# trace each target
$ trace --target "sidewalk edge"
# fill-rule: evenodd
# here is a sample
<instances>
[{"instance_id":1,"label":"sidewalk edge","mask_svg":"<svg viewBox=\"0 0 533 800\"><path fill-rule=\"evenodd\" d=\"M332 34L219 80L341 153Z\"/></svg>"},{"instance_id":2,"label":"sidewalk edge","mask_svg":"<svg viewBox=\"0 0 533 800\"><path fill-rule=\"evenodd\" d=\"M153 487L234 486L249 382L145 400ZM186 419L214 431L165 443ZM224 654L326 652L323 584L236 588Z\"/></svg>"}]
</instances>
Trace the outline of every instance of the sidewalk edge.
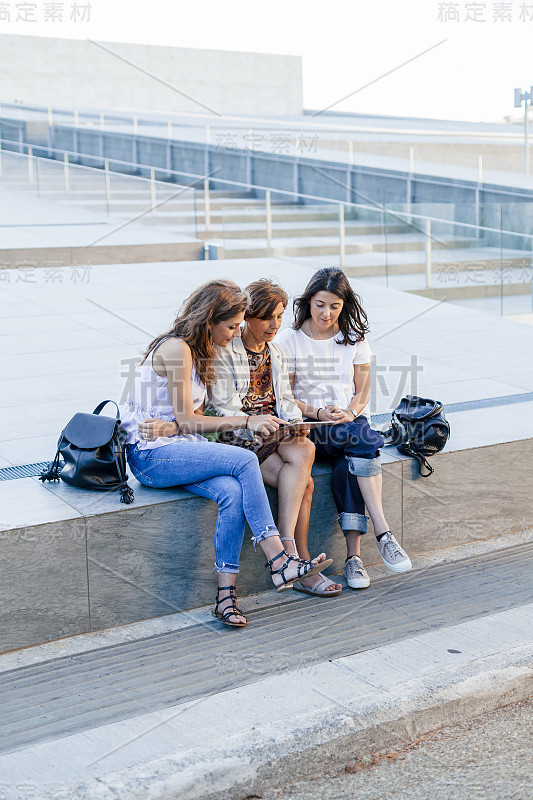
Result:
<instances>
[{"instance_id":1,"label":"sidewalk edge","mask_svg":"<svg viewBox=\"0 0 533 800\"><path fill-rule=\"evenodd\" d=\"M86 800L103 800L113 795L129 800L149 798L153 800L219 800L222 794L228 800L239 800L248 794L259 794L269 788L299 779L373 753L402 747L427 734L506 705L524 700L533 694L533 644L472 661L465 665L450 668L401 684L362 699L358 697L302 714L290 720L280 719L278 725L264 724L233 737L228 736L227 725L218 747L193 751L180 748L172 755L87 781L78 787ZM213 722L216 731L216 717Z\"/></svg>"}]
</instances>

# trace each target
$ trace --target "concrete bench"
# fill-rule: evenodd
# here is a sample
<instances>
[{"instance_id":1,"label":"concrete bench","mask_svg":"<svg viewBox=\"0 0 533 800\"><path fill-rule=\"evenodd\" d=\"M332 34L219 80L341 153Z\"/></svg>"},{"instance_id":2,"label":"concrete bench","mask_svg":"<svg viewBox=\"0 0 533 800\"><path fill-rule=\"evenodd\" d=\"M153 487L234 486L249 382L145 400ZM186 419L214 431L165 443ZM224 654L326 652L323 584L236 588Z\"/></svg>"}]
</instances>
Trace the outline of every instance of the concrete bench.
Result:
<instances>
[{"instance_id":1,"label":"concrete bench","mask_svg":"<svg viewBox=\"0 0 533 800\"><path fill-rule=\"evenodd\" d=\"M213 602L215 590L213 534L217 510L216 504L179 488L160 490L146 488L131 479L136 501L130 507L120 504L116 493L92 493L59 484L41 484L36 477L0 482L2 515L0 535L0 652L72 635L169 614ZM446 449L431 460L436 472L428 479L419 478L416 463L399 455L394 447L383 449L384 506L391 528L410 555L530 528L533 508L533 413L533 402L449 415L453 433ZM341 573L346 552L330 490L330 470L327 464L314 465L315 490L310 525L310 551L314 554L324 550L335 560L328 573ZM254 553L248 532L244 543L237 591L242 596L272 588L261 552ZM380 562L371 531L363 540L362 553L365 564ZM276 510L276 491L268 490L274 514ZM506 430L509 441L501 441L501 430Z\"/></svg>"}]
</instances>

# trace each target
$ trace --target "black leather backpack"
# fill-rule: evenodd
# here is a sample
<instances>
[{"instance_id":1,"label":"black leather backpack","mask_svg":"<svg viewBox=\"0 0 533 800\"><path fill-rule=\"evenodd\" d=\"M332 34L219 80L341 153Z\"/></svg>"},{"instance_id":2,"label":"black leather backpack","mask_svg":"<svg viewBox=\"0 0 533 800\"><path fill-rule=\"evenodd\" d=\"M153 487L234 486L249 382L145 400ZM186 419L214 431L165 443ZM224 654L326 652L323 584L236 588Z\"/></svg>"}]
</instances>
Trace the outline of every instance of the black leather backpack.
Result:
<instances>
[{"instance_id":1,"label":"black leather backpack","mask_svg":"<svg viewBox=\"0 0 533 800\"><path fill-rule=\"evenodd\" d=\"M426 459L443 449L450 436L450 426L443 413L443 406L441 402L416 396L406 395L392 413L391 426L382 436L390 436L400 453L413 457L418 461L419 474L423 477L427 477L435 471L429 464ZM426 473L422 473L422 467L426 469Z\"/></svg>"},{"instance_id":2,"label":"black leather backpack","mask_svg":"<svg viewBox=\"0 0 533 800\"><path fill-rule=\"evenodd\" d=\"M92 413L78 413L74 415L60 435L56 455L49 468L41 473L40 480L54 482L60 479L73 486L90 490L111 491L120 490L120 503L131 504L134 499L133 491L127 482L125 449L126 433L120 424L120 409L114 401L107 400L100 403ZM115 417L100 416L100 411L109 403L113 403L117 409ZM60 465L60 455L64 461L64 465Z\"/></svg>"}]
</instances>

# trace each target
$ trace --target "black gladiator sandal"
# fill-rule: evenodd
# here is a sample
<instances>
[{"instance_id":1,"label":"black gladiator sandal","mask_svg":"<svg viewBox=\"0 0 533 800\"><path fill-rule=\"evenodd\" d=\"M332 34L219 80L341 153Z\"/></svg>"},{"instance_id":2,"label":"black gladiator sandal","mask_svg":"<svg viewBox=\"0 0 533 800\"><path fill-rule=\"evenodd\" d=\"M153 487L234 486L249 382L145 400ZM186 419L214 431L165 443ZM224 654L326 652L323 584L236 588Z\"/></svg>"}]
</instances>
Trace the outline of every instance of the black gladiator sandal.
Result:
<instances>
[{"instance_id":1,"label":"black gladiator sandal","mask_svg":"<svg viewBox=\"0 0 533 800\"><path fill-rule=\"evenodd\" d=\"M245 615L238 607L236 602L235 587L233 586L227 586L225 587L219 587L217 590L215 609L211 611L213 615L221 620L223 624L229 627L244 627L248 622L240 622L230 621L230 617L236 615L242 616L246 619ZM223 612L218 612L218 606L229 599L231 600L231 605ZM219 600L219 591L229 590L229 595Z\"/></svg>"},{"instance_id":2,"label":"black gladiator sandal","mask_svg":"<svg viewBox=\"0 0 533 800\"><path fill-rule=\"evenodd\" d=\"M319 564L313 565L312 561L300 559L288 554L284 549L277 555L266 562L265 568L269 567L271 575L280 575L283 583L275 587L278 593L294 587L293 583L304 577L313 575L328 567L332 563L332 559L327 559ZM297 562L298 566L297 571L297 575L291 579L287 580L284 573L291 561ZM275 571L272 567L273 563L284 555L287 558L281 567Z\"/></svg>"}]
</instances>

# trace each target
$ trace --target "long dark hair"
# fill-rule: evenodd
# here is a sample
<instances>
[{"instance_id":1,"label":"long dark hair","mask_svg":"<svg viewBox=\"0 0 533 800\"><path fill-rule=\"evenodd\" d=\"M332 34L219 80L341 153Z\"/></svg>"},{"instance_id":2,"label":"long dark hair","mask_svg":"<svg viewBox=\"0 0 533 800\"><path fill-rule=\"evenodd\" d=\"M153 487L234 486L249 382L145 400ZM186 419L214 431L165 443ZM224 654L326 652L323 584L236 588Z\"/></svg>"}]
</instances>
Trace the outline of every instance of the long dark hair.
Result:
<instances>
[{"instance_id":1,"label":"long dark hair","mask_svg":"<svg viewBox=\"0 0 533 800\"><path fill-rule=\"evenodd\" d=\"M169 330L153 339L150 343L141 362L142 364L148 355L164 338L177 337L184 339L191 349L192 361L201 380L206 386L216 381L216 373L213 367L213 360L216 354L216 350L212 340L211 325L230 319L246 310L248 303L248 295L230 280L218 279L206 283L199 287L185 300Z\"/></svg>"},{"instance_id":2,"label":"long dark hair","mask_svg":"<svg viewBox=\"0 0 533 800\"><path fill-rule=\"evenodd\" d=\"M313 296L321 291L329 291L344 301L338 320L339 329L343 336L339 343L352 345L364 338L369 329L367 315L363 308L361 299L353 290L345 274L340 268L328 267L318 270L312 277L301 296L296 298L293 303L295 316L293 328L297 330L302 328L305 321L311 317L310 302Z\"/></svg>"}]
</instances>

